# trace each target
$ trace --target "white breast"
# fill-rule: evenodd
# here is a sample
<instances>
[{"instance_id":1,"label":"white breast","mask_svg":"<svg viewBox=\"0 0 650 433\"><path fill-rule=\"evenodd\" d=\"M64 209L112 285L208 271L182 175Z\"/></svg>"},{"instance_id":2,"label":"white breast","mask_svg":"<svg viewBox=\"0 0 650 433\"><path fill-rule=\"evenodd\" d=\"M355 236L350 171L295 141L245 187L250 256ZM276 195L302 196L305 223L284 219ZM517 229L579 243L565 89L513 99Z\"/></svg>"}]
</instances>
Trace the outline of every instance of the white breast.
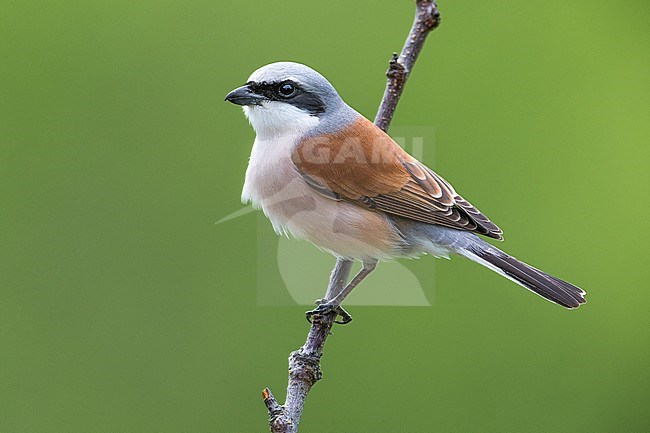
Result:
<instances>
[{"instance_id":1,"label":"white breast","mask_svg":"<svg viewBox=\"0 0 650 433\"><path fill-rule=\"evenodd\" d=\"M262 209L266 203L267 208L273 202L273 196L280 193L295 181L298 175L291 161L291 152L297 141L298 137L286 135L264 139L257 137L254 142L245 176L245 181L242 192L242 203L251 202L255 206Z\"/></svg>"},{"instance_id":2,"label":"white breast","mask_svg":"<svg viewBox=\"0 0 650 433\"><path fill-rule=\"evenodd\" d=\"M252 202L255 207L261 208L272 224L277 233L304 239L337 256L353 259L387 259L402 255L403 240L389 219L383 215L344 201L336 201L321 195L304 182L291 160L291 153L299 138L295 135L285 134L263 138L257 137L253 146L242 194L242 202Z\"/></svg>"},{"instance_id":3,"label":"white breast","mask_svg":"<svg viewBox=\"0 0 650 433\"><path fill-rule=\"evenodd\" d=\"M304 239L340 257L355 259L387 259L402 255L404 241L392 222L386 216L345 201L336 201L319 194L302 179L291 159L293 149L306 132L318 125L319 119L288 104L269 102L262 106L245 107L245 112L257 134L252 150L242 193L242 202L252 202L255 207L261 208L270 220L276 232Z\"/></svg>"},{"instance_id":4,"label":"white breast","mask_svg":"<svg viewBox=\"0 0 650 433\"><path fill-rule=\"evenodd\" d=\"M307 131L317 126L319 122L317 117L311 116L291 105L267 100L262 106L244 106L244 112L256 132L256 136L246 173L246 178L242 193L242 202L252 202L254 206L263 207L264 201L268 202L273 195L291 181L290 175L291 152L301 136Z\"/></svg>"}]
</instances>

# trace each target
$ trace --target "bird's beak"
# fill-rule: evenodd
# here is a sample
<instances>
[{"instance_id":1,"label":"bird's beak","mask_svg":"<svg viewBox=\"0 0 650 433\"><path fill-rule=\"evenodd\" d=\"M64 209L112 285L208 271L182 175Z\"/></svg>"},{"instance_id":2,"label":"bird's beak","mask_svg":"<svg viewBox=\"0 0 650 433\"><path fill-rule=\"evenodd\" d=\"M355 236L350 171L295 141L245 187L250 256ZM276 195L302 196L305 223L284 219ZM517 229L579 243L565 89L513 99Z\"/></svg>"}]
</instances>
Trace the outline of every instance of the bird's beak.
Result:
<instances>
[{"instance_id":1,"label":"bird's beak","mask_svg":"<svg viewBox=\"0 0 650 433\"><path fill-rule=\"evenodd\" d=\"M233 90L226 95L225 100L235 104L244 106L251 105L260 105L264 98L263 96L258 94L254 92L246 85L245 85Z\"/></svg>"}]
</instances>

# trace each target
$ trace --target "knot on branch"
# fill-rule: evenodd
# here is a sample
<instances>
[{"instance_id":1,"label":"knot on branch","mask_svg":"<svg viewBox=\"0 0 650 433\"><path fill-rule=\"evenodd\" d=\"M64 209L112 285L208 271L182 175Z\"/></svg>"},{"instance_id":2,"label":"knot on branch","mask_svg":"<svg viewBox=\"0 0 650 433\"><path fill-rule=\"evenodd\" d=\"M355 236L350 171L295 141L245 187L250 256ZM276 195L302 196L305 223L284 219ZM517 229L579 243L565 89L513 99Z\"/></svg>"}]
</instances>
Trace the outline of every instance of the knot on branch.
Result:
<instances>
[{"instance_id":1,"label":"knot on branch","mask_svg":"<svg viewBox=\"0 0 650 433\"><path fill-rule=\"evenodd\" d=\"M441 16L439 11L438 11L436 2L431 0L417 0L417 12L418 10L417 18L422 24L425 28L425 31L430 31L436 28L440 25L441 20Z\"/></svg>"},{"instance_id":2,"label":"knot on branch","mask_svg":"<svg viewBox=\"0 0 650 433\"><path fill-rule=\"evenodd\" d=\"M269 423L270 431L274 433L293 433L293 424L291 420L287 417L283 415L279 417L270 417Z\"/></svg>"},{"instance_id":3,"label":"knot on branch","mask_svg":"<svg viewBox=\"0 0 650 433\"><path fill-rule=\"evenodd\" d=\"M402 81L406 78L407 72L405 67L399 60L398 54L394 52L389 62L389 66L386 72L387 78L394 80Z\"/></svg>"},{"instance_id":4,"label":"knot on branch","mask_svg":"<svg viewBox=\"0 0 650 433\"><path fill-rule=\"evenodd\" d=\"M320 369L320 357L315 355L307 355L302 353L298 350L291 353L289 359L289 375L294 378L306 383L310 386L322 378L322 373Z\"/></svg>"}]
</instances>

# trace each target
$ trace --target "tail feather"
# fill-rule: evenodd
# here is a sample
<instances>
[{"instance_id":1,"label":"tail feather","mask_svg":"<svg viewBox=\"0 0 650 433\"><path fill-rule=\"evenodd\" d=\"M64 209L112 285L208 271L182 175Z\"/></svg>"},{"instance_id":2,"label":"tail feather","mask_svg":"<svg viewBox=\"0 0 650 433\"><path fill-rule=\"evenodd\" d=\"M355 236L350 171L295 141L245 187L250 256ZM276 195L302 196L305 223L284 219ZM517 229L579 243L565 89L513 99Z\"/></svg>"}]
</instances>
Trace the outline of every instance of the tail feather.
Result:
<instances>
[{"instance_id":1,"label":"tail feather","mask_svg":"<svg viewBox=\"0 0 650 433\"><path fill-rule=\"evenodd\" d=\"M491 245L486 248L474 245L460 253L506 277L546 299L557 304L570 309L576 308L587 301L584 298L585 292L580 288L546 273L516 259Z\"/></svg>"},{"instance_id":2,"label":"tail feather","mask_svg":"<svg viewBox=\"0 0 650 433\"><path fill-rule=\"evenodd\" d=\"M417 251L423 251L438 257L445 257L451 252L464 256L492 270L550 301L570 309L575 308L586 302L584 298L585 292L578 287L550 275L510 256L472 233L432 224L426 224L401 218L393 218L394 222L411 246Z\"/></svg>"}]
</instances>

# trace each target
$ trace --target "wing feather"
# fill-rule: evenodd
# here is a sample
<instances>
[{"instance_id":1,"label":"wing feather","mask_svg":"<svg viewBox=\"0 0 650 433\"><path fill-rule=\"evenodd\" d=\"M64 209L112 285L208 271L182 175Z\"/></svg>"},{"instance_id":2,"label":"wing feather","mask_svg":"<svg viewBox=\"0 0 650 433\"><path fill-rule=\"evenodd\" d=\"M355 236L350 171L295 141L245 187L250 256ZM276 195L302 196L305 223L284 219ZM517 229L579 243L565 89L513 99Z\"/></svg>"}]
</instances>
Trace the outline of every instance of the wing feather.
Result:
<instances>
[{"instance_id":1,"label":"wing feather","mask_svg":"<svg viewBox=\"0 0 650 433\"><path fill-rule=\"evenodd\" d=\"M303 139L292 152L292 162L307 184L326 197L336 200L345 200L381 212L430 224L436 224L477 233L497 239L502 239L502 231L469 202L455 192L452 186L440 176L401 149L390 137L362 116L339 132Z\"/></svg>"}]
</instances>

